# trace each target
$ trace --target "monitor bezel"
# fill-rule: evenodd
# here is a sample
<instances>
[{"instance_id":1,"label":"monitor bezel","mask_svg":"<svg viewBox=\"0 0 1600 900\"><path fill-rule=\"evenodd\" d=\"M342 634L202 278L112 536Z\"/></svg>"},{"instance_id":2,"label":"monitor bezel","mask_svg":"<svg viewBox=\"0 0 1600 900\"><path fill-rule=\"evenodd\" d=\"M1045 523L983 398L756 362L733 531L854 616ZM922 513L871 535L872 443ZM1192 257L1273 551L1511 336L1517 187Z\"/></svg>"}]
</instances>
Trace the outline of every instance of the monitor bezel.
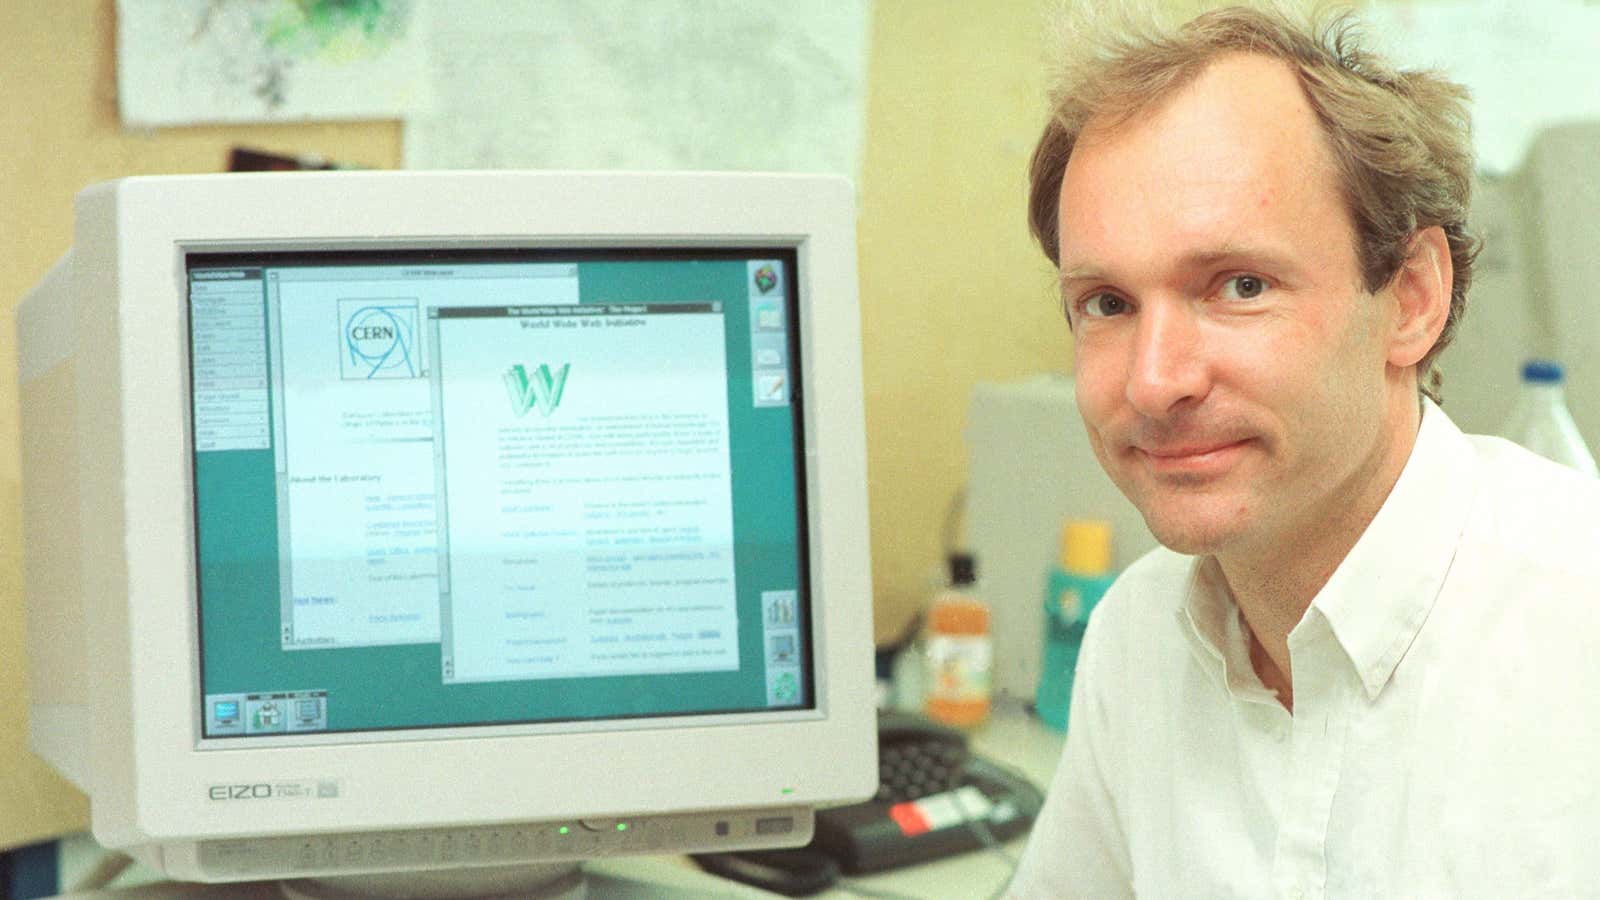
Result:
<instances>
[{"instance_id":1,"label":"monitor bezel","mask_svg":"<svg viewBox=\"0 0 1600 900\"><path fill-rule=\"evenodd\" d=\"M83 409L86 439L116 446L85 484L85 495L114 482L122 490L86 503L85 545L117 549L85 565L97 679L94 709L103 742L93 749L95 834L110 847L160 841L779 805L809 805L863 797L875 787L871 658L870 569L866 547L865 450L856 292L852 188L841 178L781 175L550 173L368 173L138 177L89 189L81 196L77 250L82 268L80 318L107 316L79 335L79 357L114 360L115 386ZM699 723L676 718L669 727L288 747L238 746L219 752L198 750L198 662L186 311L187 257L196 253L591 246L794 246L799 267L809 538L813 596L815 711L739 714ZM218 802L216 785L291 783L324 778L341 783L338 802ZM707 779L661 777L663 772L707 773Z\"/></svg>"}]
</instances>

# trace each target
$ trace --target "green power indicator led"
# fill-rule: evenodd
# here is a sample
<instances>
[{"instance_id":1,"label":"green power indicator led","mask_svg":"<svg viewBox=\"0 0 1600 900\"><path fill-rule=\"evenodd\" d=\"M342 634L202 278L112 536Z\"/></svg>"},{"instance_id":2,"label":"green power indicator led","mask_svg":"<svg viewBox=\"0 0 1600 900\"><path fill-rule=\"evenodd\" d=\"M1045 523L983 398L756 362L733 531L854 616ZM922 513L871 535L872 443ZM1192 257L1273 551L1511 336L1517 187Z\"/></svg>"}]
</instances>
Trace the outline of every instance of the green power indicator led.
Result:
<instances>
[{"instance_id":1,"label":"green power indicator led","mask_svg":"<svg viewBox=\"0 0 1600 900\"><path fill-rule=\"evenodd\" d=\"M616 826L616 830L619 832L623 832L627 831L629 826L625 823L618 823Z\"/></svg>"},{"instance_id":2,"label":"green power indicator led","mask_svg":"<svg viewBox=\"0 0 1600 900\"><path fill-rule=\"evenodd\" d=\"M559 834L566 835L570 833L570 828L566 826L561 826L559 829Z\"/></svg>"}]
</instances>

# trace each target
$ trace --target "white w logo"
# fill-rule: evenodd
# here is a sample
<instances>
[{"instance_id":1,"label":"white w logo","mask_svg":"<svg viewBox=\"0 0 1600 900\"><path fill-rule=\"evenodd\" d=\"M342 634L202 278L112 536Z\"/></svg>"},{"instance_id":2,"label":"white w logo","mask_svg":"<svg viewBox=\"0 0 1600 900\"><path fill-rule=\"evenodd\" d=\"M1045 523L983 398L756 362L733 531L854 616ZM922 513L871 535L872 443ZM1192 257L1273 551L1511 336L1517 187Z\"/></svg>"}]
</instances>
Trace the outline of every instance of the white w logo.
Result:
<instances>
[{"instance_id":1,"label":"white w logo","mask_svg":"<svg viewBox=\"0 0 1600 900\"><path fill-rule=\"evenodd\" d=\"M542 364L535 369L531 379L522 364L514 365L504 373L504 378L514 414L521 417L536 405L542 415L548 417L559 406L570 367L570 363L562 366L557 374L552 376L548 365Z\"/></svg>"}]
</instances>

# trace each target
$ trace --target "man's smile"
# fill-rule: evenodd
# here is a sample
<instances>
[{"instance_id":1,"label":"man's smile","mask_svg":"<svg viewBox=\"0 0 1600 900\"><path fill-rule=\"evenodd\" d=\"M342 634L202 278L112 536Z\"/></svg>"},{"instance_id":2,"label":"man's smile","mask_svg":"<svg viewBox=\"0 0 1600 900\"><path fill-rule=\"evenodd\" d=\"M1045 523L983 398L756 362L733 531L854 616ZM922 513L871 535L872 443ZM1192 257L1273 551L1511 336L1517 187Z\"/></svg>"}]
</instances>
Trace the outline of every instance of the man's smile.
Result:
<instances>
[{"instance_id":1,"label":"man's smile","mask_svg":"<svg viewBox=\"0 0 1600 900\"><path fill-rule=\"evenodd\" d=\"M1135 455L1153 474L1214 475L1222 474L1233 467L1244 452L1250 439L1222 443L1217 442L1138 446L1132 448Z\"/></svg>"}]
</instances>

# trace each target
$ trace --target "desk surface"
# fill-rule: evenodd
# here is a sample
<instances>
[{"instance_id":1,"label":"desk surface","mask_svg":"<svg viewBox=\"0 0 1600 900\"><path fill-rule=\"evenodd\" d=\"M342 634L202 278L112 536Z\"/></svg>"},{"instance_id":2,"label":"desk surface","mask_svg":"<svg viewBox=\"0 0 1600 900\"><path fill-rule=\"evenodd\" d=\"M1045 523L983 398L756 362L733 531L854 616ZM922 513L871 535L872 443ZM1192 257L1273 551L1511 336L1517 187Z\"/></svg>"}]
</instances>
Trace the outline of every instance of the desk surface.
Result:
<instances>
[{"instance_id":1,"label":"desk surface","mask_svg":"<svg viewBox=\"0 0 1600 900\"><path fill-rule=\"evenodd\" d=\"M998 891L1010 876L1011 866L995 852L982 850L887 873L848 879L852 885L909 897L987 897ZM589 898L636 896L639 884L648 884L650 897L706 897L709 884L715 886L717 896L763 898L778 896L704 875L682 856L604 860L587 867L607 883L591 887ZM1048 786L1062 749L1063 736L1048 729L1014 705L1001 705L988 722L972 733L971 744L975 752L1017 768L1042 788ZM236 885L137 884L138 876L132 873L116 883L133 885L122 889L65 895L76 900L151 900L172 898L283 898L274 886L257 889ZM70 884L92 866L99 849L91 841L68 842L62 858L62 885ZM1027 841L1024 835L1005 844L1006 853L1016 859ZM824 898L860 897L837 887L818 896Z\"/></svg>"}]
</instances>

